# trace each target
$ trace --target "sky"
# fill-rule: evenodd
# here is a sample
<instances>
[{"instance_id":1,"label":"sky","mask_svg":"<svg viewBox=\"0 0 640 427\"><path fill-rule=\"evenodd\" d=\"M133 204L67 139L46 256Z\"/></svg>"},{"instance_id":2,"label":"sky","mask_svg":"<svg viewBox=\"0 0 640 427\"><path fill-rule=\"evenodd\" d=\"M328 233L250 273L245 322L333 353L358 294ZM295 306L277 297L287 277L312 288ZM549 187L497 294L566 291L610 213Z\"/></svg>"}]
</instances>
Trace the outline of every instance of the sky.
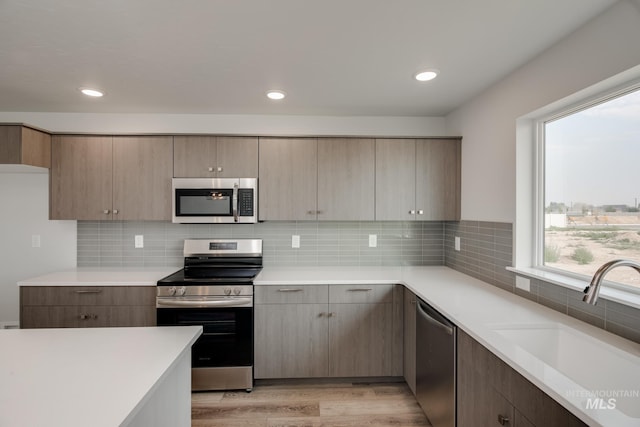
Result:
<instances>
[{"instance_id":1,"label":"sky","mask_svg":"<svg viewBox=\"0 0 640 427\"><path fill-rule=\"evenodd\" d=\"M545 207L551 202L564 203L569 207L576 202L597 205L633 205L640 202L640 88L636 91L563 118L547 123L545 127Z\"/></svg>"}]
</instances>

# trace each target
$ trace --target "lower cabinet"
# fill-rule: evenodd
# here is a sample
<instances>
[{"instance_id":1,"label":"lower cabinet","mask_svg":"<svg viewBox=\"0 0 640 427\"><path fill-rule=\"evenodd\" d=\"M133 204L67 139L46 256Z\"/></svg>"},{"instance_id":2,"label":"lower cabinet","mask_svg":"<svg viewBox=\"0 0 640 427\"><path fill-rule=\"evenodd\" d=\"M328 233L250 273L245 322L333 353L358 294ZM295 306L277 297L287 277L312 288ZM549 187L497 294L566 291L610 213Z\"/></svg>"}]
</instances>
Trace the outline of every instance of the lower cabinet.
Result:
<instances>
[{"instance_id":1,"label":"lower cabinet","mask_svg":"<svg viewBox=\"0 0 640 427\"><path fill-rule=\"evenodd\" d=\"M254 374L256 379L271 378L402 376L402 286L386 285L365 286L361 285L307 285L303 286L255 286L255 351Z\"/></svg>"},{"instance_id":2,"label":"lower cabinet","mask_svg":"<svg viewBox=\"0 0 640 427\"><path fill-rule=\"evenodd\" d=\"M52 286L42 287L20 287L20 324L22 329L35 328L127 327L142 326L156 326L156 311L155 304L156 290L155 286L108 286L100 287Z\"/></svg>"},{"instance_id":3,"label":"lower cabinet","mask_svg":"<svg viewBox=\"0 0 640 427\"><path fill-rule=\"evenodd\" d=\"M548 427L555 426L570 427L587 426L584 423L527 380L492 353L460 329L458 329L457 392L457 427L509 426L514 427Z\"/></svg>"}]
</instances>

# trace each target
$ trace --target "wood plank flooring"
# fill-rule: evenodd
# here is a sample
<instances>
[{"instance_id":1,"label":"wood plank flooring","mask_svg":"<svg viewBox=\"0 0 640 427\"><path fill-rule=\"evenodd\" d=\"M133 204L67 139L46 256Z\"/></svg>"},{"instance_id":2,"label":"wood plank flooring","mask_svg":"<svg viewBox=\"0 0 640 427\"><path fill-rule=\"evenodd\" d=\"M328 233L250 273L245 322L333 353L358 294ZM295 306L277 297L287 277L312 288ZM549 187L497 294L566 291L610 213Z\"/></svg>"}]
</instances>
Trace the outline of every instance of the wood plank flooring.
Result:
<instances>
[{"instance_id":1,"label":"wood plank flooring","mask_svg":"<svg viewBox=\"0 0 640 427\"><path fill-rule=\"evenodd\" d=\"M250 394L243 391L221 392L198 392L192 394L192 427L365 427L402 426L413 427L430 425L405 382L364 384L358 383L281 383L256 385Z\"/></svg>"}]
</instances>

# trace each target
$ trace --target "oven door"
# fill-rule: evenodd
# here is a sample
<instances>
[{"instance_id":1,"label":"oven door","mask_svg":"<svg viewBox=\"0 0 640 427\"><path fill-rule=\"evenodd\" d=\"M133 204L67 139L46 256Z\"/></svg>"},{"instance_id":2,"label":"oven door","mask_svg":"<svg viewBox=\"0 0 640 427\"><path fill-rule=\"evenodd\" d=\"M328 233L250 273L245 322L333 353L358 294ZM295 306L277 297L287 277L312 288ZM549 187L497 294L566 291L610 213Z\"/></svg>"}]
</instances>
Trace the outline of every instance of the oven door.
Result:
<instances>
[{"instance_id":1,"label":"oven door","mask_svg":"<svg viewBox=\"0 0 640 427\"><path fill-rule=\"evenodd\" d=\"M157 325L162 326L198 325L203 326L203 333L192 347L192 368L209 367L253 366L253 307L201 308L183 307L185 308L157 308Z\"/></svg>"}]
</instances>

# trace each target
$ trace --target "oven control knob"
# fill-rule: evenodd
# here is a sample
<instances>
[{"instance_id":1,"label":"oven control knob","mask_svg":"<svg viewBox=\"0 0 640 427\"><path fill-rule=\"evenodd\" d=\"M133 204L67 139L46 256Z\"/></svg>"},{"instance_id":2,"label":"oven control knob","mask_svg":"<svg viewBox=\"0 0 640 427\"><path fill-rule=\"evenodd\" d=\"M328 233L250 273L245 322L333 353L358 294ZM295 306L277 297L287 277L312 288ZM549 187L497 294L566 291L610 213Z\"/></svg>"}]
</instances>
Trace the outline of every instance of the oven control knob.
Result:
<instances>
[{"instance_id":1,"label":"oven control knob","mask_svg":"<svg viewBox=\"0 0 640 427\"><path fill-rule=\"evenodd\" d=\"M180 297L181 296L185 295L186 291L186 287L183 286L177 289L177 293Z\"/></svg>"},{"instance_id":2,"label":"oven control knob","mask_svg":"<svg viewBox=\"0 0 640 427\"><path fill-rule=\"evenodd\" d=\"M227 294L227 296L231 294L232 291L231 288L224 288L224 292L226 296Z\"/></svg>"},{"instance_id":3,"label":"oven control knob","mask_svg":"<svg viewBox=\"0 0 640 427\"><path fill-rule=\"evenodd\" d=\"M176 287L172 287L168 289L168 291L169 295L174 296L176 293Z\"/></svg>"},{"instance_id":4,"label":"oven control knob","mask_svg":"<svg viewBox=\"0 0 640 427\"><path fill-rule=\"evenodd\" d=\"M241 288L234 288L233 291L236 296L239 295L240 295L241 291Z\"/></svg>"}]
</instances>

